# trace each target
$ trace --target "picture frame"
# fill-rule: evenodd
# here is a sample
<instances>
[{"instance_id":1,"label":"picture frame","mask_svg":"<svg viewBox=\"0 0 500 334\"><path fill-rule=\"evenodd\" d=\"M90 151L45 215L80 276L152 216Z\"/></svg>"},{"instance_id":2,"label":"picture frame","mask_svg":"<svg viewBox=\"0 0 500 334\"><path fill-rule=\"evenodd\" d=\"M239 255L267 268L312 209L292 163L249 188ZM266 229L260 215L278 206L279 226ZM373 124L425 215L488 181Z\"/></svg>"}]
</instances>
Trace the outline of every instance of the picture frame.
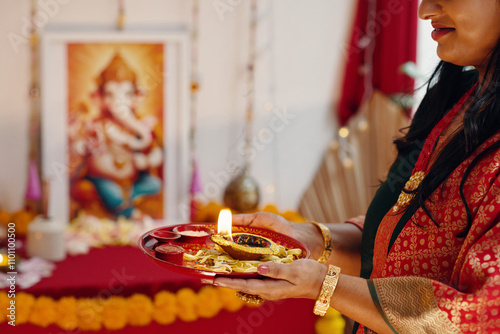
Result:
<instances>
[{"instance_id":1,"label":"picture frame","mask_svg":"<svg viewBox=\"0 0 500 334\"><path fill-rule=\"evenodd\" d=\"M161 58L157 66L141 67L142 72L156 73L149 78L150 83L158 82L149 93L155 91L157 103L154 110L161 104L162 107L155 128L161 127L162 141L158 145L163 153L162 165L158 166L157 177L161 184L161 195L156 196L156 200L161 202L161 214L151 218L162 219L172 225L183 221L188 198L189 147L188 138L189 68L188 63L188 30L178 29L170 31L44 31L41 40L41 134L42 180L48 183L48 216L67 225L74 216L73 184L75 171L81 172L80 162L75 162L73 153L76 140L72 141L75 130L69 126L74 117L70 109L74 101L74 83L80 84L80 80L70 80L69 77L78 78L88 76L89 68L80 69L80 76L76 75L72 63L81 55L98 58L72 49L80 47L86 50L98 50L107 60L98 59L100 70L92 74L94 78L102 69L103 64L110 61L110 49L114 48L117 54L125 53L127 47L148 60L147 55L141 48L156 47L155 58ZM135 159L137 150L129 155ZM147 88L145 79L141 85ZM125 122L121 119L116 124ZM131 63L132 56L127 61ZM88 138L86 133L82 138Z\"/></svg>"}]
</instances>

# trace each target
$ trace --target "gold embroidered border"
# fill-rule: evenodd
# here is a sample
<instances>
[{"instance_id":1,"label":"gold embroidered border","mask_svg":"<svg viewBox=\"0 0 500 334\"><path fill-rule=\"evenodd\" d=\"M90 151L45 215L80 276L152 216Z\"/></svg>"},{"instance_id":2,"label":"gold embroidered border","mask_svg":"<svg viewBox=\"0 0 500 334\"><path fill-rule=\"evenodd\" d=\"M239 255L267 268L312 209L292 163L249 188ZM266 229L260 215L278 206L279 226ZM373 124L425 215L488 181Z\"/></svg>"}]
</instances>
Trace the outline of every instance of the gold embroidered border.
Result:
<instances>
[{"instance_id":1,"label":"gold embroidered border","mask_svg":"<svg viewBox=\"0 0 500 334\"><path fill-rule=\"evenodd\" d=\"M461 334L462 332L450 321L445 313L439 309L434 297L433 288L431 280L419 277L399 277L395 278L383 278L370 280L373 284L381 307L388 322L400 333L421 333L444 334Z\"/></svg>"}]
</instances>

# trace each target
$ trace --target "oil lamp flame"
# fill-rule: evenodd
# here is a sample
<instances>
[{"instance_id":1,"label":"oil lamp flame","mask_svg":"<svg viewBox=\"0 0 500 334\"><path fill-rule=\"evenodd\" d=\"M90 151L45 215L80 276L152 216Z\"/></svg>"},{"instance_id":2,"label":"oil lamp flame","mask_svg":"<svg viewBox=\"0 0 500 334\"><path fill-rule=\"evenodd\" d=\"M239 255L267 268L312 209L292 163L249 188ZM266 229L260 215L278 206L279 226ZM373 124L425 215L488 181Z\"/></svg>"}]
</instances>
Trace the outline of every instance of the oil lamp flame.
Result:
<instances>
[{"instance_id":1,"label":"oil lamp flame","mask_svg":"<svg viewBox=\"0 0 500 334\"><path fill-rule=\"evenodd\" d=\"M218 229L217 234L226 237L230 240L232 241L232 232L231 234L232 226L232 215L230 210L228 209L224 209L220 211L218 219L218 223L217 225Z\"/></svg>"}]
</instances>

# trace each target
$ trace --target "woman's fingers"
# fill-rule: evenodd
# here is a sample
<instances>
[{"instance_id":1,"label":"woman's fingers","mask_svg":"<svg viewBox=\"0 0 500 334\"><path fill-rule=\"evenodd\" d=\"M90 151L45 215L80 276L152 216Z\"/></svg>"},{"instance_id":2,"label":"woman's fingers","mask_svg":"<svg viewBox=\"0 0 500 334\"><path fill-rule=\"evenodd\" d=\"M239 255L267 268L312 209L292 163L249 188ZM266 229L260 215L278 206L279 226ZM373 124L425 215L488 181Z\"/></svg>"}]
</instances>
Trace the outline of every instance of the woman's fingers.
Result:
<instances>
[{"instance_id":1,"label":"woman's fingers","mask_svg":"<svg viewBox=\"0 0 500 334\"><path fill-rule=\"evenodd\" d=\"M266 299L273 300L287 298L316 298L319 293L323 279L327 270L325 266L312 260L297 260L290 264L284 264L269 262L261 264L258 269L260 274L270 279L241 279L219 278L215 278L215 285L221 286L247 293L259 295Z\"/></svg>"},{"instance_id":2,"label":"woman's fingers","mask_svg":"<svg viewBox=\"0 0 500 334\"><path fill-rule=\"evenodd\" d=\"M232 221L234 225L242 225L255 227L264 228L285 234L290 235L293 230L289 222L282 217L271 213L259 212L260 213L242 214L232 215Z\"/></svg>"},{"instance_id":3,"label":"woman's fingers","mask_svg":"<svg viewBox=\"0 0 500 334\"><path fill-rule=\"evenodd\" d=\"M290 290L291 284L288 282L283 280L265 279L241 279L219 278L215 278L215 285L228 288L250 294L258 295L267 300L275 300L288 298L287 292Z\"/></svg>"}]
</instances>

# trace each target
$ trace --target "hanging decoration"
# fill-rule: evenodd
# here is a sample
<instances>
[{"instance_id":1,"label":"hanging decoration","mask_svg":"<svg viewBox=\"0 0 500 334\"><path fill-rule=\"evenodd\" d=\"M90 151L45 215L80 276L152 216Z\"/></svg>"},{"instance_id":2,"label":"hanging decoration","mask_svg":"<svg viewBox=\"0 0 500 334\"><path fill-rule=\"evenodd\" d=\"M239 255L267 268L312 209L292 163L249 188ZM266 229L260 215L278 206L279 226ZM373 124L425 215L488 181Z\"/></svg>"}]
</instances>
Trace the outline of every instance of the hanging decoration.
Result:
<instances>
[{"instance_id":1,"label":"hanging decoration","mask_svg":"<svg viewBox=\"0 0 500 334\"><path fill-rule=\"evenodd\" d=\"M119 31L123 30L125 22L125 9L124 0L118 0L118 8L117 27Z\"/></svg>"},{"instance_id":2,"label":"hanging decoration","mask_svg":"<svg viewBox=\"0 0 500 334\"><path fill-rule=\"evenodd\" d=\"M226 188L224 194L224 203L231 209L242 212L251 211L257 207L260 199L259 188L255 180L248 175L251 162L252 150L253 124L254 113L255 91L254 87L255 81L256 40L257 26L257 19L258 11L257 0L251 0L249 35L247 75L247 86L248 92L245 119L244 165L239 175L232 179Z\"/></svg>"},{"instance_id":3,"label":"hanging decoration","mask_svg":"<svg viewBox=\"0 0 500 334\"><path fill-rule=\"evenodd\" d=\"M192 5L191 47L191 74L190 97L190 116L189 137L191 169L190 200L190 220L195 221L202 204L198 198L202 192L202 185L199 173L196 150L196 133L198 101L198 94L200 86L199 77L199 67L198 63L199 45L199 0L193 0Z\"/></svg>"},{"instance_id":4,"label":"hanging decoration","mask_svg":"<svg viewBox=\"0 0 500 334\"><path fill-rule=\"evenodd\" d=\"M261 17L267 17L267 34L266 32L267 40L265 50L267 54L267 68L269 84L268 87L268 95L265 103L264 104L264 110L269 113L269 117L273 117L275 115L276 103L276 86L275 63L274 40L274 34L275 30L274 23L274 1L267 1L267 7L265 15L258 15ZM276 136L276 140L273 140L271 144L272 148L272 168L273 182L266 185L265 190L267 193L273 196L274 203L280 203L279 193L280 167L279 160L280 154L278 136Z\"/></svg>"},{"instance_id":5,"label":"hanging decoration","mask_svg":"<svg viewBox=\"0 0 500 334\"><path fill-rule=\"evenodd\" d=\"M40 138L40 76L39 33L37 27L34 22L38 11L38 0L31 0L31 25L30 48L31 57L30 60L31 73L29 94L30 102L30 114L29 137L29 160L27 185L25 194L26 206L31 212L38 213L41 211L42 194L40 178L41 173Z\"/></svg>"}]
</instances>

